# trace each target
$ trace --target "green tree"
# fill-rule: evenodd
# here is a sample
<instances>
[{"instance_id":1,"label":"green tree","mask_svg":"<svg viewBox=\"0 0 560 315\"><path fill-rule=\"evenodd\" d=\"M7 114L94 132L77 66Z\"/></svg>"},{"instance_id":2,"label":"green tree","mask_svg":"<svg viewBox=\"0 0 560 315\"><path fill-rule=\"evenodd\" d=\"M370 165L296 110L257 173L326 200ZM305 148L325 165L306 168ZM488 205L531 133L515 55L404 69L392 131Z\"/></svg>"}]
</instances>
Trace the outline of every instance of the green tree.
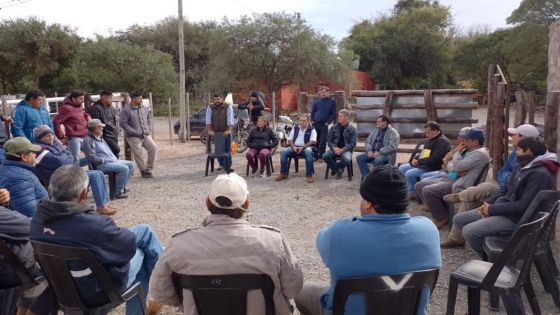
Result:
<instances>
[{"instance_id":1,"label":"green tree","mask_svg":"<svg viewBox=\"0 0 560 315\"><path fill-rule=\"evenodd\" d=\"M238 85L248 88L258 88L263 85L271 92L289 84L315 82L319 79L344 82L351 63L335 54L335 42L331 37L314 31L306 22L295 15L284 13L266 13L242 17L236 21L224 20L219 27L212 35L210 45L211 62L206 83L210 90L230 89Z\"/></svg>"},{"instance_id":2,"label":"green tree","mask_svg":"<svg viewBox=\"0 0 560 315\"><path fill-rule=\"evenodd\" d=\"M171 55L162 52L150 47L143 47L132 45L112 39L98 37L96 40L89 40L83 44L77 54L72 66L66 69L61 77L55 83L62 90L66 90L70 87L91 91L99 91L105 89L110 89L116 91L130 91L153 92L156 96L167 97L176 94L178 77L174 67Z\"/></svg>"},{"instance_id":3,"label":"green tree","mask_svg":"<svg viewBox=\"0 0 560 315\"><path fill-rule=\"evenodd\" d=\"M523 0L518 8L512 12L512 14L507 18L507 22L511 24L532 23L547 26L560 19L560 0Z\"/></svg>"},{"instance_id":4,"label":"green tree","mask_svg":"<svg viewBox=\"0 0 560 315\"><path fill-rule=\"evenodd\" d=\"M357 24L352 28L350 36L344 40L343 46L360 56L360 69L371 73L376 80L386 88L397 89L405 88L442 87L449 85L452 81L449 75L450 57L450 42L445 33L451 25L451 20L449 9L434 2L424 1L400 1L391 16L381 16L372 21L363 21Z\"/></svg>"},{"instance_id":5,"label":"green tree","mask_svg":"<svg viewBox=\"0 0 560 315\"><path fill-rule=\"evenodd\" d=\"M209 62L209 41L210 35L216 27L216 22L207 22L191 23L185 20L184 27L185 63L186 71L186 81L185 83L187 91L195 91L200 89L200 83L204 80ZM152 47L173 56L173 60L177 71L179 70L178 33L178 19L169 17L159 22L154 25L146 26L133 25L124 31L117 32L116 38L127 43L144 47Z\"/></svg>"},{"instance_id":6,"label":"green tree","mask_svg":"<svg viewBox=\"0 0 560 315\"><path fill-rule=\"evenodd\" d=\"M49 25L35 17L27 19L5 20L0 23L0 84L2 88L2 93L17 93L29 88L40 88L47 92L52 91L51 81L57 77L71 62L80 44L80 38L69 27L56 24Z\"/></svg>"}]
</instances>

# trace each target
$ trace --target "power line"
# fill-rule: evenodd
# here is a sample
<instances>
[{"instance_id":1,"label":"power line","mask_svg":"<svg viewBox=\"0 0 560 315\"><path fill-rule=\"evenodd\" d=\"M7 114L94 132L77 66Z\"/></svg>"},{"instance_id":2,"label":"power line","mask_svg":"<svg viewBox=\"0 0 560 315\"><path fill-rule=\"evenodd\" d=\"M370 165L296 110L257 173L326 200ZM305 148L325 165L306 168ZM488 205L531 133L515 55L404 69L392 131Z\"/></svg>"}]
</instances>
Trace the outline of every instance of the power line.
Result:
<instances>
[{"instance_id":1,"label":"power line","mask_svg":"<svg viewBox=\"0 0 560 315\"><path fill-rule=\"evenodd\" d=\"M31 1L33 0L11 0L7 1L0 3L0 10L15 6L20 5Z\"/></svg>"}]
</instances>

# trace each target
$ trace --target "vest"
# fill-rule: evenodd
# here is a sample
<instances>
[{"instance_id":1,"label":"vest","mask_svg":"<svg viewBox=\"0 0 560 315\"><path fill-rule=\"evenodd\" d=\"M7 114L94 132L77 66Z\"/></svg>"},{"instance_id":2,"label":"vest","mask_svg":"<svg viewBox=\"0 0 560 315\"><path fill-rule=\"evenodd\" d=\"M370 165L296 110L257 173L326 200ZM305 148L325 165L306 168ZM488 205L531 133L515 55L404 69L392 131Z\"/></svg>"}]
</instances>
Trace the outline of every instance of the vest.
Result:
<instances>
[{"instance_id":1,"label":"vest","mask_svg":"<svg viewBox=\"0 0 560 315\"><path fill-rule=\"evenodd\" d=\"M309 143L312 131L314 129L310 124L306 130L305 129L304 140L305 144ZM293 141L295 142L296 138L297 139L300 128L299 124L296 124L294 127L294 134Z\"/></svg>"},{"instance_id":2,"label":"vest","mask_svg":"<svg viewBox=\"0 0 560 315\"><path fill-rule=\"evenodd\" d=\"M223 132L227 130L227 109L229 105L224 104L220 106L216 106L215 104L211 104L211 124L213 131L218 132Z\"/></svg>"}]
</instances>

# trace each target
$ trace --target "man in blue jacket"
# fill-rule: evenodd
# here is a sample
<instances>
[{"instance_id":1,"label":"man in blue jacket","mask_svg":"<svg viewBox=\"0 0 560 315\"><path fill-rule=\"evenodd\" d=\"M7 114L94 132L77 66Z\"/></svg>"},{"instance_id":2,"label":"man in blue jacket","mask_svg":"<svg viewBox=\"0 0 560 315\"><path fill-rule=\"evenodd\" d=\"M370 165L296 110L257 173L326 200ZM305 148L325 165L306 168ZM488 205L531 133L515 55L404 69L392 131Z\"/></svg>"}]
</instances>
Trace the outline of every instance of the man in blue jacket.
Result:
<instances>
[{"instance_id":1,"label":"man in blue jacket","mask_svg":"<svg viewBox=\"0 0 560 315\"><path fill-rule=\"evenodd\" d=\"M119 228L109 217L99 215L85 203L88 192L88 178L83 169L75 165L64 165L56 170L53 174L49 185L49 191L53 200L44 200L38 206L37 212L31 221L31 239L38 241L76 247L87 248L98 258L100 262L107 270L118 289L123 291L137 281L143 285L144 293L148 292L149 279L157 261L162 253L162 247L151 228L144 224L134 226L129 229ZM80 269L76 266L72 266L73 270L86 275L75 279L82 298L91 303L99 303L106 300L106 295L95 279L87 269ZM126 314L140 314L140 309L138 299L133 299L126 304ZM149 305L153 310L156 305Z\"/></svg>"},{"instance_id":2,"label":"man in blue jacket","mask_svg":"<svg viewBox=\"0 0 560 315\"><path fill-rule=\"evenodd\" d=\"M13 137L25 137L31 141L33 140L33 129L41 125L48 125L53 130L54 130L52 121L51 121L49 112L43 105L45 99L43 92L36 90L32 90L27 93L24 99L17 106L12 116L13 120L11 130Z\"/></svg>"},{"instance_id":3,"label":"man in blue jacket","mask_svg":"<svg viewBox=\"0 0 560 315\"><path fill-rule=\"evenodd\" d=\"M338 279L390 275L432 269L441 267L441 256L439 246L439 232L430 220L422 216L412 217L405 212L408 205L406 182L404 177L397 168L391 165L383 165L376 168L365 178L360 187L361 202L360 207L361 216L350 219L342 219L319 231L317 238L317 249L324 263L330 270L331 280L330 284L305 283L303 288L296 300L296 304L302 315L322 315L332 308L334 288ZM344 314L365 314L365 299L358 295L351 295L346 305ZM418 314L424 314L430 294L425 294L419 306Z\"/></svg>"},{"instance_id":4,"label":"man in blue jacket","mask_svg":"<svg viewBox=\"0 0 560 315\"><path fill-rule=\"evenodd\" d=\"M48 199L48 193L33 172L33 169L36 164L36 153L41 150L40 146L32 144L26 137L16 137L7 141L4 147L6 159L0 167L0 187L6 188L10 193L11 197L9 205L9 208L17 211L26 216L31 217L35 214L38 202L43 199Z\"/></svg>"},{"instance_id":5,"label":"man in blue jacket","mask_svg":"<svg viewBox=\"0 0 560 315\"><path fill-rule=\"evenodd\" d=\"M321 158L325 152L328 132L328 125L335 121L337 113L336 107L336 103L330 95L328 87L325 86L320 89L319 94L320 98L313 103L310 116L312 124L317 134L317 151L315 157L316 159Z\"/></svg>"}]
</instances>

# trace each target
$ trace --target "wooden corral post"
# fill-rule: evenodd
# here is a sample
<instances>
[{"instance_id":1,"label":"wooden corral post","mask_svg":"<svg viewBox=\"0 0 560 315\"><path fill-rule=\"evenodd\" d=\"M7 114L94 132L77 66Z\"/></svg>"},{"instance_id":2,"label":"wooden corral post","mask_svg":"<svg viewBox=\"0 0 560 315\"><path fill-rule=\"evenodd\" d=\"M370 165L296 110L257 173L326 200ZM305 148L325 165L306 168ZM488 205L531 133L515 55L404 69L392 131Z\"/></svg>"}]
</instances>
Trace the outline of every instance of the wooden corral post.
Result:
<instances>
[{"instance_id":1,"label":"wooden corral post","mask_svg":"<svg viewBox=\"0 0 560 315\"><path fill-rule=\"evenodd\" d=\"M547 101L545 109L545 120L544 139L550 151L557 152L557 142L558 120L558 110L560 102L560 91L551 91L547 93Z\"/></svg>"},{"instance_id":2,"label":"wooden corral post","mask_svg":"<svg viewBox=\"0 0 560 315\"><path fill-rule=\"evenodd\" d=\"M424 103L428 121L437 121L437 111L434 105L432 91L428 89L424 91Z\"/></svg>"},{"instance_id":3,"label":"wooden corral post","mask_svg":"<svg viewBox=\"0 0 560 315\"><path fill-rule=\"evenodd\" d=\"M125 157L126 160L132 161L132 155L130 146L124 137L123 136L124 141ZM122 106L124 107L125 104L130 104L131 100L129 94L125 92L126 93L121 93L121 95L123 98Z\"/></svg>"},{"instance_id":4,"label":"wooden corral post","mask_svg":"<svg viewBox=\"0 0 560 315\"><path fill-rule=\"evenodd\" d=\"M504 110L506 94L506 84L499 82L497 85L496 94L494 98L493 125L493 132L491 136L492 142L493 147L491 151L493 152L492 161L492 165L494 174L494 178L496 178L497 172L503 165L504 159L504 152L505 148L504 145L505 131L506 129L504 125L505 119L504 114ZM497 77L495 80L497 81Z\"/></svg>"},{"instance_id":5,"label":"wooden corral post","mask_svg":"<svg viewBox=\"0 0 560 315\"><path fill-rule=\"evenodd\" d=\"M520 125L525 123L527 116L527 93L524 91L515 91L515 96L517 105L515 117L513 125L513 127L516 127Z\"/></svg>"},{"instance_id":6,"label":"wooden corral post","mask_svg":"<svg viewBox=\"0 0 560 315\"><path fill-rule=\"evenodd\" d=\"M347 101L345 91L335 91L332 95L335 101L336 105L337 112L343 109L346 109L347 107Z\"/></svg>"},{"instance_id":7,"label":"wooden corral post","mask_svg":"<svg viewBox=\"0 0 560 315\"><path fill-rule=\"evenodd\" d=\"M535 123L535 114L536 102L536 98L535 91L531 91L529 92L528 93L528 123L534 125Z\"/></svg>"},{"instance_id":8,"label":"wooden corral post","mask_svg":"<svg viewBox=\"0 0 560 315\"><path fill-rule=\"evenodd\" d=\"M59 103L57 100L55 103L56 112L58 113L59 109ZM54 92L54 97L57 98L58 96L57 92Z\"/></svg>"},{"instance_id":9,"label":"wooden corral post","mask_svg":"<svg viewBox=\"0 0 560 315\"><path fill-rule=\"evenodd\" d=\"M493 150L493 141L492 137L493 133L494 118L495 102L495 92L494 88L496 80L494 74L496 71L496 65L490 63L488 73L488 84L487 91L488 95L487 99L488 103L487 113L486 128L486 136L487 148L489 148L491 157L493 158L494 151Z\"/></svg>"},{"instance_id":10,"label":"wooden corral post","mask_svg":"<svg viewBox=\"0 0 560 315\"><path fill-rule=\"evenodd\" d=\"M89 112L93 102L90 93L85 93L84 102L84 108L86 112Z\"/></svg>"},{"instance_id":11,"label":"wooden corral post","mask_svg":"<svg viewBox=\"0 0 560 315\"><path fill-rule=\"evenodd\" d=\"M297 96L297 107L298 118L301 113L306 113L308 112L307 108L308 96L307 92L299 92Z\"/></svg>"},{"instance_id":12,"label":"wooden corral post","mask_svg":"<svg viewBox=\"0 0 560 315\"><path fill-rule=\"evenodd\" d=\"M4 117L10 117L11 115L11 109L8 104L6 96L2 95L4 96L1 96L1 101L3 108L2 112ZM9 139L11 138L10 127L10 125L5 123L4 122L5 131L8 138Z\"/></svg>"},{"instance_id":13,"label":"wooden corral post","mask_svg":"<svg viewBox=\"0 0 560 315\"><path fill-rule=\"evenodd\" d=\"M169 133L169 137L170 145L173 145L172 136L173 132L172 131L172 122L171 115L172 117L171 106L171 98L168 98L168 117Z\"/></svg>"},{"instance_id":14,"label":"wooden corral post","mask_svg":"<svg viewBox=\"0 0 560 315\"><path fill-rule=\"evenodd\" d=\"M151 127L150 125L151 131L151 135L154 140L155 140L155 134L154 121L155 117L154 110L154 106L153 101L152 92L149 92L149 106L152 118L151 121Z\"/></svg>"},{"instance_id":15,"label":"wooden corral post","mask_svg":"<svg viewBox=\"0 0 560 315\"><path fill-rule=\"evenodd\" d=\"M394 93L393 91L389 91L386 96L383 106L383 114L387 116L389 118L392 110L393 97Z\"/></svg>"},{"instance_id":16,"label":"wooden corral post","mask_svg":"<svg viewBox=\"0 0 560 315\"><path fill-rule=\"evenodd\" d=\"M273 130L276 130L276 95L275 91L272 91L271 99L272 103L272 120Z\"/></svg>"}]
</instances>

